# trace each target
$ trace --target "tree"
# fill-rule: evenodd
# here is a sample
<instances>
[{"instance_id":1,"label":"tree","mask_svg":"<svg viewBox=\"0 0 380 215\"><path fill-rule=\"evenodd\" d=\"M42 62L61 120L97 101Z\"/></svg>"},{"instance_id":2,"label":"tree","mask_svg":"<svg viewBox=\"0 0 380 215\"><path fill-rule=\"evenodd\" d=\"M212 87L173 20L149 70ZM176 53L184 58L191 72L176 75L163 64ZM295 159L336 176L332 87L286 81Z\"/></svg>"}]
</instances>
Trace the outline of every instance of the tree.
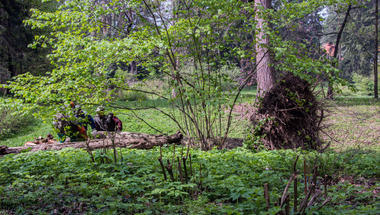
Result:
<instances>
[{"instance_id":1,"label":"tree","mask_svg":"<svg viewBox=\"0 0 380 215\"><path fill-rule=\"evenodd\" d=\"M310 60L309 56L300 53L305 46L294 41L286 41L276 32L282 28L291 29L296 19L301 19L327 3L322 1L296 2L284 2L280 10L267 9L259 11L261 18L276 20L276 26L270 28L268 20L263 20L262 28L256 28L258 22L254 5L236 0L229 1L201 0L186 2L172 13L170 7L162 1L149 2L145 0L134 0L126 1L116 0L96 4L91 0L83 1L69 0L64 1L58 12L53 13L32 9L33 16L27 23L39 28L51 28L56 30L48 37L37 37L42 44L51 44L55 51L48 57L53 61L55 68L45 76L26 74L20 75L8 85L2 85L11 89L15 96L7 99L4 103L23 106L24 112L39 110L36 114L48 114L56 111L58 107L73 100L84 105L103 105L132 112L150 108L168 117L176 123L181 132L189 137L195 137L205 149L210 149L209 141L217 142L222 148L225 140L231 130L232 112L241 91L255 73L248 77L236 88L229 91L222 91L223 83L232 81L229 76L222 72L222 66L229 66L228 57L236 56L240 59L255 59L256 64L253 71L257 69L258 63L272 56L267 53L261 58L238 43L228 47L225 46L241 39L235 35L246 34L245 28L250 28L261 39L269 38L271 43L269 48L265 43L258 48L266 51L270 50L277 70L292 73L311 82L316 79L309 74L319 74L321 70L338 71L323 60ZM131 87L125 84L125 78L118 74L114 77L107 76L111 64L119 62L129 63L133 61L150 72L150 77L163 79L167 85L161 92L142 81L144 88ZM125 31L125 27L119 28L116 22L105 22L109 16L126 12L131 11L139 21L138 25L134 23L124 37L104 36L104 29L113 29L118 33ZM133 91L149 95L151 99L150 105L143 104L137 108L115 102L116 90ZM170 103L171 109L163 110L156 102L157 98ZM175 98L171 97L171 91L174 87L177 93ZM254 37L249 47L255 47L257 41ZM333 81L345 84L344 80L337 78ZM128 23L128 16L123 16L124 23ZM179 14L173 18L167 14ZM147 123L145 119L139 118Z\"/></svg>"},{"instance_id":2,"label":"tree","mask_svg":"<svg viewBox=\"0 0 380 215\"><path fill-rule=\"evenodd\" d=\"M273 54L271 50L270 45L269 36L264 33L270 28L270 23L266 19L269 17L263 17L263 14L259 12L262 10L271 9L271 0L255 0L255 5L257 9L256 12L257 26L259 30L258 31L256 47L257 81L258 97L262 96L266 91L270 90L275 83L276 79L275 69L273 66Z\"/></svg>"},{"instance_id":3,"label":"tree","mask_svg":"<svg viewBox=\"0 0 380 215\"><path fill-rule=\"evenodd\" d=\"M379 47L378 46L378 0L376 0L375 18L375 46L374 69L374 97L377 98L378 98L378 51Z\"/></svg>"},{"instance_id":4,"label":"tree","mask_svg":"<svg viewBox=\"0 0 380 215\"><path fill-rule=\"evenodd\" d=\"M29 1L21 0L5 0L0 3L0 84L4 83L11 78L23 73L30 72L34 74L38 73L42 74L52 69L49 62L45 56L51 51L51 49L39 47L35 49L28 48L28 45L33 42L34 36L42 33L46 33L50 29L42 29L34 30L29 26L25 26L22 21L31 17L29 11L31 7L37 7L43 11L54 11L57 6L57 4L48 3L41 5L34 0Z\"/></svg>"},{"instance_id":5,"label":"tree","mask_svg":"<svg viewBox=\"0 0 380 215\"><path fill-rule=\"evenodd\" d=\"M348 19L348 17L350 13L351 7L353 5L349 4L346 12L345 17L338 33L333 54L333 57L336 59L338 55L339 44L343 31ZM327 97L331 99L333 98L333 88L331 82L330 83L328 88ZM336 67L335 62L333 62L333 66Z\"/></svg>"},{"instance_id":6,"label":"tree","mask_svg":"<svg viewBox=\"0 0 380 215\"><path fill-rule=\"evenodd\" d=\"M351 80L353 73L369 77L373 70L372 66L374 63L374 53L371 51L375 45L375 0L370 1L358 1L358 4L351 3L353 6L348 18L349 19L341 38L339 48L338 58L339 64L339 68L342 72L339 77ZM321 43L326 44L331 42L335 43L337 34L344 19L348 5L342 4L333 7L329 7L327 11L327 17L325 22L324 35Z\"/></svg>"}]
</instances>

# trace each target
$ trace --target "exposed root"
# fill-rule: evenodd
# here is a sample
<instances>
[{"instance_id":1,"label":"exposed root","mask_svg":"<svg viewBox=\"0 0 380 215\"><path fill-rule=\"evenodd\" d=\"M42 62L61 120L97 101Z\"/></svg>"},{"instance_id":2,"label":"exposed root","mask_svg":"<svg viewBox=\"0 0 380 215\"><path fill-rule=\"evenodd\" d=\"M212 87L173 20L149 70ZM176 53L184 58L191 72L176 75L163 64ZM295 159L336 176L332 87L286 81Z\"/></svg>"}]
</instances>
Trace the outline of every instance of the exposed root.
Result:
<instances>
[{"instance_id":1,"label":"exposed root","mask_svg":"<svg viewBox=\"0 0 380 215\"><path fill-rule=\"evenodd\" d=\"M252 115L250 119L254 126L259 126L259 121L266 119L264 124L259 131L259 135L263 135L262 142L267 149L289 149L296 148L320 150L323 143L319 137L319 133L321 129L321 123L324 118L324 112L322 103L317 100L314 93L310 89L311 85L306 81L288 72L270 91L265 94L263 99L257 112Z\"/></svg>"}]
</instances>

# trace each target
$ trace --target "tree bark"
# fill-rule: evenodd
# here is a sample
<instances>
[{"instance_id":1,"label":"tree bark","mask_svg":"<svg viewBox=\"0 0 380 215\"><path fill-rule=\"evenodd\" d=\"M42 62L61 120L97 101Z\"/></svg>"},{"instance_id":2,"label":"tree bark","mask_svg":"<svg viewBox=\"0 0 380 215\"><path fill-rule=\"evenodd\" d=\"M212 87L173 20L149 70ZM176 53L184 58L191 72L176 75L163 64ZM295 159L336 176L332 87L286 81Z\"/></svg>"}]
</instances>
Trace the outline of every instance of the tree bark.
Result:
<instances>
[{"instance_id":1,"label":"tree bark","mask_svg":"<svg viewBox=\"0 0 380 215\"><path fill-rule=\"evenodd\" d=\"M124 132L116 133L115 137L113 132L109 132L106 135L105 132L97 132L97 139L90 140L87 147L86 142L70 142L60 143L56 142L51 144L30 144L33 142L27 142L26 146L22 147L8 147L4 145L0 146L0 157L7 154L17 154L26 149L31 148L31 151L34 152L42 150L59 150L70 147L77 148L83 148L91 150L97 149L108 148L113 148L112 141L112 138L115 142L115 146L120 148L121 147L123 148L128 147L132 149L151 149L155 146L161 146L167 143L173 143L177 145L181 145L199 148L200 144L195 144L195 141L187 138L183 138L183 135L178 131L174 134L169 136L161 135L154 135L142 133ZM235 138L226 138L226 148L231 149L243 146L243 139ZM212 147L219 145L213 141L209 140Z\"/></svg>"},{"instance_id":2,"label":"tree bark","mask_svg":"<svg viewBox=\"0 0 380 215\"><path fill-rule=\"evenodd\" d=\"M374 98L378 98L378 0L376 0L375 17L375 48L374 65Z\"/></svg>"},{"instance_id":3,"label":"tree bark","mask_svg":"<svg viewBox=\"0 0 380 215\"><path fill-rule=\"evenodd\" d=\"M257 37L256 52L257 74L257 88L258 92L256 98L261 97L264 93L272 88L276 81L275 76L275 71L274 67L269 66L273 63L273 61L271 53L269 49L270 43L269 37L265 33L264 29L271 24L266 20L265 20L256 13L256 19L258 22L258 26L259 32ZM261 5L266 9L271 9L271 0L255 0L255 4L258 12L258 6Z\"/></svg>"},{"instance_id":4,"label":"tree bark","mask_svg":"<svg viewBox=\"0 0 380 215\"><path fill-rule=\"evenodd\" d=\"M91 150L105 148L113 148L112 139L114 139L116 147L128 147L132 149L150 149L156 146L162 146L163 144L170 143L181 144L183 136L178 130L175 134L169 136L161 135L154 135L141 133L125 132L116 133L115 137L113 132L97 132L97 139L90 140L90 141L87 147L86 142L71 142L47 144L41 144L35 145L31 144L23 147L14 147L0 146L0 156L8 154L16 154L20 153L22 149L32 148L31 150L32 152L36 151L52 149L50 150L60 150L64 148L70 147L77 148L89 148Z\"/></svg>"}]
</instances>

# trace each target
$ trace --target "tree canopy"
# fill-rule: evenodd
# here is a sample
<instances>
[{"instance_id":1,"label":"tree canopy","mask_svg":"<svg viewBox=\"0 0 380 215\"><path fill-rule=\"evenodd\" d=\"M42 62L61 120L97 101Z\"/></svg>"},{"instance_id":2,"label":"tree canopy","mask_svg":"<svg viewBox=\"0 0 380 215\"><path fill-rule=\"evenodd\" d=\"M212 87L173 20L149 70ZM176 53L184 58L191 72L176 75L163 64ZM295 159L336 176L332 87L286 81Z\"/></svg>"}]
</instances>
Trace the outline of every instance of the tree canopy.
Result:
<instances>
[{"instance_id":1,"label":"tree canopy","mask_svg":"<svg viewBox=\"0 0 380 215\"><path fill-rule=\"evenodd\" d=\"M23 107L23 111L40 110L35 114L50 113L63 104L68 105L71 100L84 105L95 105L102 104L134 111L126 105L113 104L115 94L120 90L138 91L172 102L173 106L181 111L182 115L178 118L153 106L143 108L154 108L158 111L171 117L184 132L194 131L197 138L228 135L231 113L225 115L224 110L227 106L232 109L240 92L255 74L262 59L257 59L255 45L266 46L260 43L259 32L264 32L271 41L267 50L273 53L273 65L279 74L290 72L310 82L316 81L319 75L326 75L332 83L348 84L336 74L340 72L330 64L330 59L322 58L313 58L308 52L308 43L286 38L289 33L296 30L308 16L326 6L351 3L337 0L331 1L277 2L278 7L274 9L258 10L261 6L255 6L253 2L202 0L178 2L135 0L128 1L114 0L107 2L88 0L70 0L61 2L56 11L46 11L35 8L31 10L32 18L24 22L34 29L52 29L46 34L36 35L33 47L52 47L53 51L48 56L54 69L44 75L36 75L30 72L19 75L7 85L2 85L14 92L14 97L5 99L4 103ZM112 65L128 64L134 62L150 73L150 78L155 76L167 82L167 86L164 92L158 92L154 89L141 90L129 86L124 78L118 74L109 76ZM221 73L221 67L230 65L229 57L240 60L249 60L252 64L250 75L246 76L239 87L228 92L222 92L221 87L222 81L231 81L227 75ZM196 129L201 124L194 117L199 115L208 125L203 132L189 128L193 125ZM219 117L225 117L227 120L226 129L216 125L215 120ZM257 16L268 21L268 25L257 28ZM242 40L241 35L249 35L250 39ZM194 69L190 72L185 70L190 66Z\"/></svg>"}]
</instances>

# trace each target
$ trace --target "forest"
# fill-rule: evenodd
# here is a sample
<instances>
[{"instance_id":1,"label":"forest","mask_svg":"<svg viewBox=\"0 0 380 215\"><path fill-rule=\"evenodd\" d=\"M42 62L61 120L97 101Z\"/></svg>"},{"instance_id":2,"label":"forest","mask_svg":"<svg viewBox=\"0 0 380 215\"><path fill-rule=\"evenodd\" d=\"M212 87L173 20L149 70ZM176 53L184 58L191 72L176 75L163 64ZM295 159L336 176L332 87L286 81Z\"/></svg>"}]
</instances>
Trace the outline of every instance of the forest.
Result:
<instances>
[{"instance_id":1,"label":"forest","mask_svg":"<svg viewBox=\"0 0 380 215\"><path fill-rule=\"evenodd\" d=\"M0 214L269 214L280 215L303 214L380 214L380 104L378 88L378 0L99 0L1 0L0 5Z\"/></svg>"}]
</instances>

